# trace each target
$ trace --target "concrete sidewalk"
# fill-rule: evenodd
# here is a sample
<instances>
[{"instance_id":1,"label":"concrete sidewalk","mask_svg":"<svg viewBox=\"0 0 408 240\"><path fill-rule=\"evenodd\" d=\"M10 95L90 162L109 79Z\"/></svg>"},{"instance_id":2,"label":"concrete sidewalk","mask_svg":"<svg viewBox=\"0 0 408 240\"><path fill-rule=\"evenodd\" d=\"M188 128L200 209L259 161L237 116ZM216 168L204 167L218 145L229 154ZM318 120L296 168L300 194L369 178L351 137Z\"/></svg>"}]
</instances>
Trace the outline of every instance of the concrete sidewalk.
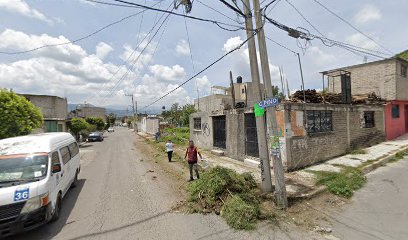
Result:
<instances>
[{"instance_id":1,"label":"concrete sidewalk","mask_svg":"<svg viewBox=\"0 0 408 240\"><path fill-rule=\"evenodd\" d=\"M342 166L357 167L361 167L364 173L367 173L386 163L400 151L408 150L408 134L407 134L395 140L387 141L365 149L366 154L358 154L354 155L350 154L335 158L299 171L290 172L285 174L285 179L288 196L290 198L309 198L316 194L325 190L325 186L316 186L316 180L315 175L310 171L318 171L339 172L342 170ZM239 161L225 156L220 156L215 154L210 151L202 151L203 157L207 160L210 167L220 166L232 169L240 173L248 172L252 173L258 183L261 182L260 168L256 164ZM174 149L178 154L184 155L185 148L179 146ZM141 136L153 142L155 138L148 134L138 133ZM271 169L272 180L273 182L273 169Z\"/></svg>"}]
</instances>

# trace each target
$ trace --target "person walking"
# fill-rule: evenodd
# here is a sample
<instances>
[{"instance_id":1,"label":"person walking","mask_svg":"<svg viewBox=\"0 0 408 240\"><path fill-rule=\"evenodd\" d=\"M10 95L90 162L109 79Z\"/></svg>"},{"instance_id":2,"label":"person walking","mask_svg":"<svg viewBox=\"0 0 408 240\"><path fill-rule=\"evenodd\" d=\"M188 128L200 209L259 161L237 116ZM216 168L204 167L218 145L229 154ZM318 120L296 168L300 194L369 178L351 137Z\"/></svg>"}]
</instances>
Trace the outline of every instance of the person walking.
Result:
<instances>
[{"instance_id":1,"label":"person walking","mask_svg":"<svg viewBox=\"0 0 408 240\"><path fill-rule=\"evenodd\" d=\"M172 158L173 150L173 144L171 140L168 140L166 144L165 145L168 157L168 161L171 162Z\"/></svg>"},{"instance_id":2,"label":"person walking","mask_svg":"<svg viewBox=\"0 0 408 240\"><path fill-rule=\"evenodd\" d=\"M194 143L191 139L189 142L189 145L186 151L185 155L185 159L187 159L189 167L190 177L190 178L189 182L194 180L193 175L193 168L194 168L197 178L198 179L199 179L198 164L197 165L198 159L198 154L200 157L202 161L203 158L197 147L194 146Z\"/></svg>"}]
</instances>

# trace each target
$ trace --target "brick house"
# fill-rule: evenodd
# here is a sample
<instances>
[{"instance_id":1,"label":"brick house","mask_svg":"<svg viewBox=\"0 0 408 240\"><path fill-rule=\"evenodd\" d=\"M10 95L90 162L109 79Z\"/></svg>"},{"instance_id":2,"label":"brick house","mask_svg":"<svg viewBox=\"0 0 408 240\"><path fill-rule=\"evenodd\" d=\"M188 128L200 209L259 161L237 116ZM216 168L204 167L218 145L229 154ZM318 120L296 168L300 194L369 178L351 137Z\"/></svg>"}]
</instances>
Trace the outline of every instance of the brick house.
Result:
<instances>
[{"instance_id":1,"label":"brick house","mask_svg":"<svg viewBox=\"0 0 408 240\"><path fill-rule=\"evenodd\" d=\"M76 109L70 112L69 115L70 118L77 117L83 118L92 117L99 118L103 119L104 122L108 122L107 121L106 109L101 107L97 107L90 104L80 104L76 106Z\"/></svg>"},{"instance_id":2,"label":"brick house","mask_svg":"<svg viewBox=\"0 0 408 240\"><path fill-rule=\"evenodd\" d=\"M369 105L363 104L359 105L341 104L322 104L283 102L276 109L278 129L279 135L268 138L268 145L271 149L278 141L285 170L290 171L304 167L345 154L351 149L369 146L384 141L385 137L384 114L384 105ZM230 105L210 105L215 107L209 111L207 107L200 107L200 111L190 115L190 138L196 142L197 146L209 150L217 150L232 158L253 163L259 162L259 156L256 121L252 105L248 105L242 108L234 108ZM223 99L233 98L228 93L221 98ZM217 102L220 98L214 98Z\"/></svg>"},{"instance_id":3,"label":"brick house","mask_svg":"<svg viewBox=\"0 0 408 240\"><path fill-rule=\"evenodd\" d=\"M349 81L352 96L353 95L373 93L388 101L385 107L385 127L386 139L391 140L408 132L408 78L407 73L408 61L402 58L396 57L363 64L350 66L322 72L327 78L327 86L328 92L340 93L345 86L345 81Z\"/></svg>"},{"instance_id":4,"label":"brick house","mask_svg":"<svg viewBox=\"0 0 408 240\"><path fill-rule=\"evenodd\" d=\"M67 99L56 96L43 95L25 94L19 94L24 97L34 105L39 108L40 108L43 115L44 120L44 124L43 129L37 129L37 132L67 132L67 124L66 126L67 116L68 112Z\"/></svg>"}]
</instances>

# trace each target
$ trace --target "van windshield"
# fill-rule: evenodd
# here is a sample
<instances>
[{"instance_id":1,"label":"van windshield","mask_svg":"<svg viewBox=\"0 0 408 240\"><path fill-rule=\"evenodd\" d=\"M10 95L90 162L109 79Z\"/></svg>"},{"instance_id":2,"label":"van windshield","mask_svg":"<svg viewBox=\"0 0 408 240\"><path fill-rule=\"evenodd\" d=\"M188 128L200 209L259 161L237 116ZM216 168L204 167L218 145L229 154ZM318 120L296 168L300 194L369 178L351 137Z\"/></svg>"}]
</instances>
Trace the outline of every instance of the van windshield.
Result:
<instances>
[{"instance_id":1,"label":"van windshield","mask_svg":"<svg viewBox=\"0 0 408 240\"><path fill-rule=\"evenodd\" d=\"M27 182L36 181L46 176L48 167L48 154L35 155L29 154L31 155L16 155L0 156L0 184L9 183L14 185L18 183L23 183Z\"/></svg>"}]
</instances>

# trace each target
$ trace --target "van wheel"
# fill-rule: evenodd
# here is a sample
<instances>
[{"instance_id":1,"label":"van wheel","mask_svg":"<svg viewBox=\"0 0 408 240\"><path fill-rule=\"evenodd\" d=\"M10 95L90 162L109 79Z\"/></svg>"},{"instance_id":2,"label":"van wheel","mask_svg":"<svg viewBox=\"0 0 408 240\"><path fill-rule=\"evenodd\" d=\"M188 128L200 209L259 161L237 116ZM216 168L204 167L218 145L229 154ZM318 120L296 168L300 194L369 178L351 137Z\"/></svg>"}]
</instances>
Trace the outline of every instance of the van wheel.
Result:
<instances>
[{"instance_id":1,"label":"van wheel","mask_svg":"<svg viewBox=\"0 0 408 240\"><path fill-rule=\"evenodd\" d=\"M58 194L57 200L56 203L54 210L53 215L51 219L51 222L54 222L58 220L60 216L61 206L62 201L61 196L61 194Z\"/></svg>"},{"instance_id":2,"label":"van wheel","mask_svg":"<svg viewBox=\"0 0 408 240\"><path fill-rule=\"evenodd\" d=\"M77 170L73 181L71 185L72 188L75 188L77 186L78 178L78 172Z\"/></svg>"}]
</instances>

